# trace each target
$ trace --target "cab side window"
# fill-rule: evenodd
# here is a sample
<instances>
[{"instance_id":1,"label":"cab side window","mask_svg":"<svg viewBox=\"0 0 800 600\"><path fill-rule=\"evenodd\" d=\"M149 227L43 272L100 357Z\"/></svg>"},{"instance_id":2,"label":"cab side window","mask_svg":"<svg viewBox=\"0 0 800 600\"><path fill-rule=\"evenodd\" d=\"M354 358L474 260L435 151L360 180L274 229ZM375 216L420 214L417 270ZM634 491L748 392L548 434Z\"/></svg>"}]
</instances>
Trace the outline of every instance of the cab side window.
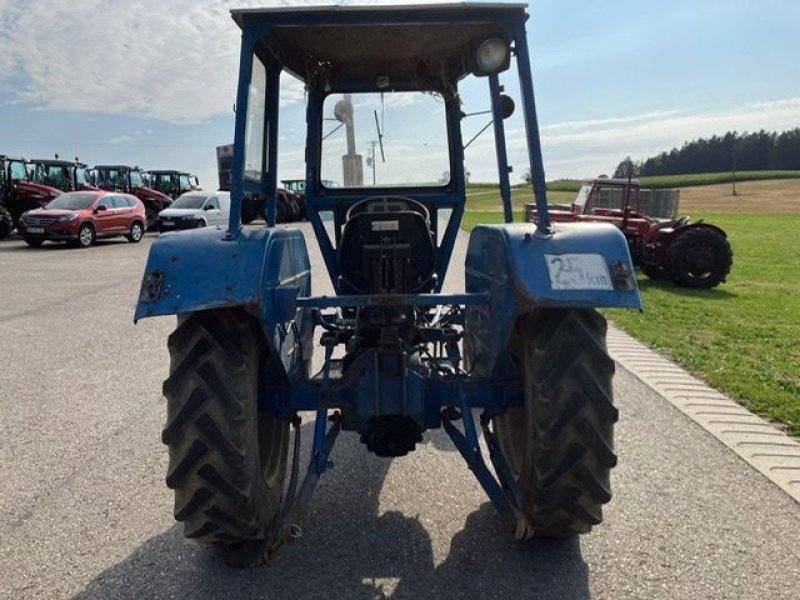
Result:
<instances>
[{"instance_id":1,"label":"cab side window","mask_svg":"<svg viewBox=\"0 0 800 600\"><path fill-rule=\"evenodd\" d=\"M211 197L206 203L206 207L209 209L219 209L219 203L217 198L215 197Z\"/></svg>"},{"instance_id":2,"label":"cab side window","mask_svg":"<svg viewBox=\"0 0 800 600\"><path fill-rule=\"evenodd\" d=\"M23 180L27 179L27 172L24 164L20 162L12 162L10 166L10 176L11 180Z\"/></svg>"}]
</instances>

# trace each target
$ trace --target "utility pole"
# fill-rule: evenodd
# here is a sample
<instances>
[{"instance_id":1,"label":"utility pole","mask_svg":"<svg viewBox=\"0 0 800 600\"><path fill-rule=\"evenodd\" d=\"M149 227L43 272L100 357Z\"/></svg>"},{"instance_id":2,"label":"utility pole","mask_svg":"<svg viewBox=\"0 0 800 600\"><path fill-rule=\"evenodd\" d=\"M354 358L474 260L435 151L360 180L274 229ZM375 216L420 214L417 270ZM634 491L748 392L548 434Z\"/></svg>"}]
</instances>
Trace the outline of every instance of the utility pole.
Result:
<instances>
[{"instance_id":1,"label":"utility pole","mask_svg":"<svg viewBox=\"0 0 800 600\"><path fill-rule=\"evenodd\" d=\"M736 134L734 131L733 138L733 142L731 147L732 163L732 194L734 197L737 196L736 187Z\"/></svg>"}]
</instances>

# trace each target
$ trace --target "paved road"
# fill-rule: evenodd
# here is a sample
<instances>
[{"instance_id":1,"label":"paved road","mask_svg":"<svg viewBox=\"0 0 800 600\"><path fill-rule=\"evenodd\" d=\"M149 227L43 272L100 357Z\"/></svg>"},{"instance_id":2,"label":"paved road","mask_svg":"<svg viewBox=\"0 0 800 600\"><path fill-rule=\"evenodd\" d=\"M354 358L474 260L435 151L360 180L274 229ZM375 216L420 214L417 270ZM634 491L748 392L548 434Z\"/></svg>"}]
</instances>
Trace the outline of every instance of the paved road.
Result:
<instances>
[{"instance_id":1,"label":"paved road","mask_svg":"<svg viewBox=\"0 0 800 600\"><path fill-rule=\"evenodd\" d=\"M563 542L536 542L522 546L509 541L494 511L444 434L432 432L417 453L391 461L367 454L354 436L343 433L334 451L335 468L320 482L302 539L281 551L269 567L243 572L227 570L213 552L185 540L172 519L172 497L163 482L167 450L158 442L166 408L159 389L168 367L165 339L174 325L174 318L144 320L134 327L131 318L150 238L140 245L109 241L89 250L29 249L15 239L0 244L0 598L422 598L796 598L800 596L800 506L623 369L618 371L614 386L621 416L616 435L620 463L614 474L615 497L606 512L606 522L588 536ZM305 423L302 434L308 443L312 424Z\"/></svg>"}]
</instances>

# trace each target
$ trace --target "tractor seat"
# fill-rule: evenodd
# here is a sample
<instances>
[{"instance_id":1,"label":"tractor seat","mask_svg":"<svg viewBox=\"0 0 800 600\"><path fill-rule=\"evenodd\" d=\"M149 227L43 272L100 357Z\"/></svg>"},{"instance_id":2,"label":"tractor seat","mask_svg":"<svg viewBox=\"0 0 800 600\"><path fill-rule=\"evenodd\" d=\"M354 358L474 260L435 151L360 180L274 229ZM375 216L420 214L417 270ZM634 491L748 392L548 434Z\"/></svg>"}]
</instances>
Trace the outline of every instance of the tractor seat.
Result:
<instances>
[{"instance_id":1,"label":"tractor seat","mask_svg":"<svg viewBox=\"0 0 800 600\"><path fill-rule=\"evenodd\" d=\"M340 293L351 294L396 294L419 293L432 291L435 281L435 248L429 222L429 212L422 203L406 197L375 197L365 199L355 204L348 210L338 251Z\"/></svg>"}]
</instances>

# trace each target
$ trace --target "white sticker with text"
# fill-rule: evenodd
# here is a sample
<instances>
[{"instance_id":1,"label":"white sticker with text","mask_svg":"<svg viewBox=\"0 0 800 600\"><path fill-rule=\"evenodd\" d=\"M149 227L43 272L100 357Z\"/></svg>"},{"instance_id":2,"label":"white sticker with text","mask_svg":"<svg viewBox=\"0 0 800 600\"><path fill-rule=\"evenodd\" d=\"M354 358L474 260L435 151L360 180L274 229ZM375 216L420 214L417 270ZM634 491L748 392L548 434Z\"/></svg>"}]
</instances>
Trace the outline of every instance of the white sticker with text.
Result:
<instances>
[{"instance_id":1,"label":"white sticker with text","mask_svg":"<svg viewBox=\"0 0 800 600\"><path fill-rule=\"evenodd\" d=\"M549 272L551 288L555 290L613 290L613 285L604 256L597 254L563 254L559 255L545 255L545 259Z\"/></svg>"}]
</instances>

